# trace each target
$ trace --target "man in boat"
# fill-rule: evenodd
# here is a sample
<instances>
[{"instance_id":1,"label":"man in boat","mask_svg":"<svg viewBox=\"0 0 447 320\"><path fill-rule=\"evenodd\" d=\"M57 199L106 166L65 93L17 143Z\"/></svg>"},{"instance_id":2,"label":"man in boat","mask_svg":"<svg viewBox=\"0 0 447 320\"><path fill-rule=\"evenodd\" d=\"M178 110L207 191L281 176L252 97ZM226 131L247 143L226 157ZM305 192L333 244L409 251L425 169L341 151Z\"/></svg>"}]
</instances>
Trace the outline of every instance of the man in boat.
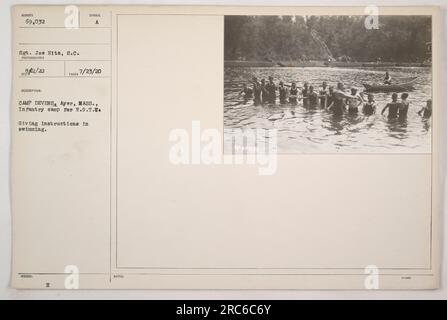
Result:
<instances>
[{"instance_id":1,"label":"man in boat","mask_svg":"<svg viewBox=\"0 0 447 320\"><path fill-rule=\"evenodd\" d=\"M266 86L266 88L268 96L268 102L272 104L274 104L276 101L276 86L273 80L273 76L269 76L269 81Z\"/></svg>"},{"instance_id":2,"label":"man in boat","mask_svg":"<svg viewBox=\"0 0 447 320\"><path fill-rule=\"evenodd\" d=\"M384 84L389 85L391 85L391 76L390 76L388 71L387 70L385 76L384 80Z\"/></svg>"},{"instance_id":3,"label":"man in boat","mask_svg":"<svg viewBox=\"0 0 447 320\"><path fill-rule=\"evenodd\" d=\"M238 94L243 95L244 99L251 99L253 96L253 89L247 86L248 85L244 83L243 86L243 87L242 91Z\"/></svg>"},{"instance_id":4,"label":"man in boat","mask_svg":"<svg viewBox=\"0 0 447 320\"><path fill-rule=\"evenodd\" d=\"M254 103L257 104L261 103L261 94L262 92L261 85L256 77L253 77L252 80L253 85Z\"/></svg>"},{"instance_id":5,"label":"man in boat","mask_svg":"<svg viewBox=\"0 0 447 320\"><path fill-rule=\"evenodd\" d=\"M398 114L399 104L397 100L398 99L398 95L397 93L393 93L392 96L392 102L387 104L382 110L381 112L382 116L387 109L388 109L388 119L396 119Z\"/></svg>"},{"instance_id":6,"label":"man in boat","mask_svg":"<svg viewBox=\"0 0 447 320\"><path fill-rule=\"evenodd\" d=\"M364 115L369 116L375 113L376 111L376 105L375 103L373 94L369 93L371 94L368 94L367 102L363 105L362 111Z\"/></svg>"},{"instance_id":7,"label":"man in boat","mask_svg":"<svg viewBox=\"0 0 447 320\"><path fill-rule=\"evenodd\" d=\"M328 93L327 82L325 81L323 81L322 86L320 89L319 95L320 101L320 107L322 108L326 108L327 104L327 97Z\"/></svg>"},{"instance_id":8,"label":"man in boat","mask_svg":"<svg viewBox=\"0 0 447 320\"><path fill-rule=\"evenodd\" d=\"M308 101L308 107L313 108L315 108L318 104L318 95L315 91L314 93L314 88L313 86L309 86L308 91L307 97Z\"/></svg>"},{"instance_id":9,"label":"man in boat","mask_svg":"<svg viewBox=\"0 0 447 320\"><path fill-rule=\"evenodd\" d=\"M303 105L305 108L308 104L308 97L309 87L308 82L305 82L303 87L302 92Z\"/></svg>"},{"instance_id":10,"label":"man in boat","mask_svg":"<svg viewBox=\"0 0 447 320\"><path fill-rule=\"evenodd\" d=\"M399 120L406 120L408 112L409 107L409 103L407 100L407 99L409 95L408 93L402 93L401 98L401 102L399 103L398 116Z\"/></svg>"},{"instance_id":11,"label":"man in boat","mask_svg":"<svg viewBox=\"0 0 447 320\"><path fill-rule=\"evenodd\" d=\"M432 113L432 100L430 99L428 99L425 106L419 111L418 110L418 115L423 117L425 119L429 119L431 117Z\"/></svg>"},{"instance_id":12,"label":"man in boat","mask_svg":"<svg viewBox=\"0 0 447 320\"><path fill-rule=\"evenodd\" d=\"M298 89L295 82L293 82L289 91L289 103L293 104L297 104L298 96Z\"/></svg>"},{"instance_id":13,"label":"man in boat","mask_svg":"<svg viewBox=\"0 0 447 320\"><path fill-rule=\"evenodd\" d=\"M351 96L347 99L348 107L348 113L352 115L353 114L357 114L359 110L358 107L364 102L362 97L358 94L358 90L355 88L351 88Z\"/></svg>"},{"instance_id":14,"label":"man in boat","mask_svg":"<svg viewBox=\"0 0 447 320\"><path fill-rule=\"evenodd\" d=\"M283 104L287 103L288 89L285 87L283 82L281 81L280 81L278 90L279 92L279 99L281 104Z\"/></svg>"}]
</instances>

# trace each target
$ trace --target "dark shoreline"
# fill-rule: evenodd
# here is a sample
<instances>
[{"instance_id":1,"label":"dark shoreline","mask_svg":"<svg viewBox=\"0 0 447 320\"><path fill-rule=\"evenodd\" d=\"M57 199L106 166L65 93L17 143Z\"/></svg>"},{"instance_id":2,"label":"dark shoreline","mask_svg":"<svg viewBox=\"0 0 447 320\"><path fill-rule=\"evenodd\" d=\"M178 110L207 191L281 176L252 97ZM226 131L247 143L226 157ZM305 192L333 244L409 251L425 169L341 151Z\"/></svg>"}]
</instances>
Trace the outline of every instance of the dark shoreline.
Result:
<instances>
[{"instance_id":1,"label":"dark shoreline","mask_svg":"<svg viewBox=\"0 0 447 320\"><path fill-rule=\"evenodd\" d=\"M343 62L333 61L335 62L317 61L300 62L292 61L288 62L280 61L275 62L263 61L246 61L228 60L224 60L224 67L304 67L333 67L350 68L367 67L371 68L392 67L431 67L431 63L411 62Z\"/></svg>"}]
</instances>

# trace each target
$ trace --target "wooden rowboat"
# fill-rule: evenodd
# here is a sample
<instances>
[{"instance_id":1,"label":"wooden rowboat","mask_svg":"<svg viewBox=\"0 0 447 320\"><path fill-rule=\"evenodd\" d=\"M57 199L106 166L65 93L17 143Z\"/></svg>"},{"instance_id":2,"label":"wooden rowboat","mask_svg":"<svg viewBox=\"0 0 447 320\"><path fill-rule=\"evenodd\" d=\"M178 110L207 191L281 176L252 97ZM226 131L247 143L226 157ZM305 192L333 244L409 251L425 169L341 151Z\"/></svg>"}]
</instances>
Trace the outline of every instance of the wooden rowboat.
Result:
<instances>
[{"instance_id":1,"label":"wooden rowboat","mask_svg":"<svg viewBox=\"0 0 447 320\"><path fill-rule=\"evenodd\" d=\"M397 80L400 82L396 83L393 83L389 85L383 84L363 84L366 90L364 91L369 92L398 92L409 91L413 89L414 89L413 85L417 77L412 77L408 78L404 78Z\"/></svg>"}]
</instances>

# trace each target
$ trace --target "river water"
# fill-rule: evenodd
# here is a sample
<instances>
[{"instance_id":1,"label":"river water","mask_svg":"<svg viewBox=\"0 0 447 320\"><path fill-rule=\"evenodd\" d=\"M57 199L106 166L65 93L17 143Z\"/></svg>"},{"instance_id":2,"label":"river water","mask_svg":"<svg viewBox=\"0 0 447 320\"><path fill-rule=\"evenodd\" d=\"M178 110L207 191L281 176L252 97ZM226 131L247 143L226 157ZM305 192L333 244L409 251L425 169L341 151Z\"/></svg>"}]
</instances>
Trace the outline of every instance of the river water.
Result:
<instances>
[{"instance_id":1,"label":"river water","mask_svg":"<svg viewBox=\"0 0 447 320\"><path fill-rule=\"evenodd\" d=\"M333 87L338 82L343 82L346 88L356 87L363 92L362 83L381 83L384 77L385 69L329 68L300 68L269 67L265 68L225 68L224 91L224 127L226 131L225 142L231 140L231 129L277 129L278 153L331 153L335 152L348 153L431 153L431 120L424 120L417 113L432 96L431 73L430 68L415 67L387 68L393 78L418 77L414 85L414 90L410 91L408 100L410 104L407 121L390 121L379 113L386 104L391 101L391 93L374 93L377 109L377 114L367 117L360 113L354 116L346 114L340 117L319 108L313 109L304 108L300 102L296 106L289 104L269 104L255 105L252 99L244 100L240 93L243 83L247 83L255 75L259 80L273 75L276 85L280 80L286 83L295 81L300 88L306 80L318 90L324 80Z\"/></svg>"}]
</instances>

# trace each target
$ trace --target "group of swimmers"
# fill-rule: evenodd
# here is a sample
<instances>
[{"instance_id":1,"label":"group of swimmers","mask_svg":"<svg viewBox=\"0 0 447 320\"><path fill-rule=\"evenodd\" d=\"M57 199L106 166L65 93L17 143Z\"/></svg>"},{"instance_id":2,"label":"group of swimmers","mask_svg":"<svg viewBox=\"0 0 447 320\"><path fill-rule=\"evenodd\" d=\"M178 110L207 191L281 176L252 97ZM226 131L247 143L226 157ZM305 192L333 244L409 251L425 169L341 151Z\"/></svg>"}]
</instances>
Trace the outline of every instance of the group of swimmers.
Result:
<instances>
[{"instance_id":1,"label":"group of swimmers","mask_svg":"<svg viewBox=\"0 0 447 320\"><path fill-rule=\"evenodd\" d=\"M302 89L300 91L295 82L287 84L280 80L278 87L275 83L273 77L269 76L266 82L264 78L259 82L256 77L252 77L252 88L245 83L240 94L243 94L245 99L253 99L255 105L268 103L269 104L275 104L277 99L277 91L279 94L279 100L280 104L288 104L296 105L301 99L303 102L303 106L307 108L314 108L319 107L331 112L335 115L341 115L346 112L352 115L358 114L360 110L364 115L369 116L376 113L376 105L373 94L368 93L365 100L363 92L358 92L357 88L351 88L349 93L346 92L343 84L339 82L336 87L328 86L326 81L323 82L321 87L316 91L314 87L305 82ZM406 119L409 107L408 97L409 93L402 93L398 102L398 93L393 93L391 102L384 107L381 112L382 116L388 110L388 119ZM430 98L425 105L418 113L421 116L426 119L430 118L432 113L432 102ZM385 80L390 81L390 79Z\"/></svg>"}]
</instances>

